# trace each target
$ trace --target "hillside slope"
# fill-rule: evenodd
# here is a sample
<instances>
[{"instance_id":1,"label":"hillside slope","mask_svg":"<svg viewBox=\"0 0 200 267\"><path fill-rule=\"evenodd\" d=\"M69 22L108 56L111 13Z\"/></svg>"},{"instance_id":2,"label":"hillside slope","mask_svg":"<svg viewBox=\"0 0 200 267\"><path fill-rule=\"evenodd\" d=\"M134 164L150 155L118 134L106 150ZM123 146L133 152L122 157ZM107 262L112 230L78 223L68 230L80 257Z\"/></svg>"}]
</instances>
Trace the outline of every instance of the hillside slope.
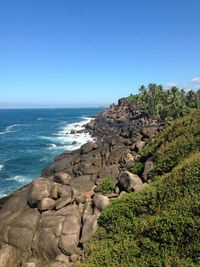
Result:
<instances>
[{"instance_id":1,"label":"hillside slope","mask_svg":"<svg viewBox=\"0 0 200 267\"><path fill-rule=\"evenodd\" d=\"M200 154L200 110L195 110L183 118L176 121L169 126L155 138L142 150L140 159L133 166L132 170L142 174L145 166L145 162L149 159L153 162L153 168L147 175L146 180L150 178L153 180L148 187L137 193L131 193L117 199L107 208L102 212L99 222L99 228L95 239L86 246L85 253L86 258L82 266L122 266L153 267L162 266L169 267L200 266Z\"/></svg>"}]
</instances>

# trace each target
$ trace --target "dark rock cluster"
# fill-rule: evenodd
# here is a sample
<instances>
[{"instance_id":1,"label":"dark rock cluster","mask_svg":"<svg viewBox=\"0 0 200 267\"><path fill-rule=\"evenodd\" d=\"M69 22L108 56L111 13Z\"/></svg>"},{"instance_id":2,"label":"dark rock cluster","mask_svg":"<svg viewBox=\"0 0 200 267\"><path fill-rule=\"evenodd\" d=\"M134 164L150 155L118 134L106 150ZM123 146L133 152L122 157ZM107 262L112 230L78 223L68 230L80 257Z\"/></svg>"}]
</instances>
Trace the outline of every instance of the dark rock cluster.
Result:
<instances>
[{"instance_id":1,"label":"dark rock cluster","mask_svg":"<svg viewBox=\"0 0 200 267\"><path fill-rule=\"evenodd\" d=\"M54 163L43 170L41 176L28 185L12 194L1 203L0 216L0 267L7 267L57 267L72 266L83 257L82 249L95 233L98 219L102 210L106 208L112 200L126 193L139 190L148 185L146 177L153 164L150 160L145 163L144 171L141 177L131 172L131 168L138 157L140 151L145 145L146 140L156 134L160 128L159 123L149 117L148 113L138 110L125 99L120 99L118 105L113 105L85 126L85 131L90 132L96 141L85 144L78 150L71 152L65 152L55 159ZM115 188L112 193L106 194L99 193L97 189L100 181L105 177L111 177L115 183Z\"/></svg>"}]
</instances>

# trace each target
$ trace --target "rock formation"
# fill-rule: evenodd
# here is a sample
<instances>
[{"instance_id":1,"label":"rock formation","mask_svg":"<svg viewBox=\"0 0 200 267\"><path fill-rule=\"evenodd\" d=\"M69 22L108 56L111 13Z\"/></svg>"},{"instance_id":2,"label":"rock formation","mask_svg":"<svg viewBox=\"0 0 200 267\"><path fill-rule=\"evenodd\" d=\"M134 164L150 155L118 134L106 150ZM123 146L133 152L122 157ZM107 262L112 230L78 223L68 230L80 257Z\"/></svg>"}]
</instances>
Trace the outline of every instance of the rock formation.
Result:
<instances>
[{"instance_id":1,"label":"rock formation","mask_svg":"<svg viewBox=\"0 0 200 267\"><path fill-rule=\"evenodd\" d=\"M146 164L142 177L132 174L130 170L138 156L147 139L155 135L160 127L157 121L152 120L146 112L137 110L135 106L129 103L124 99L120 99L118 105L111 105L109 109L100 114L91 122L85 126L85 130L96 138L96 142L84 144L78 151L66 152L56 158L54 163L42 170L41 176L28 185L20 189L1 201L0 210L0 267L54 267L71 266L82 257L82 249L85 243L89 241L96 231L98 219L102 210L115 198L132 191L140 191L146 184L147 174L153 163L150 159ZM112 193L105 195L95 191L101 178L110 176L115 182L116 186Z\"/></svg>"}]
</instances>

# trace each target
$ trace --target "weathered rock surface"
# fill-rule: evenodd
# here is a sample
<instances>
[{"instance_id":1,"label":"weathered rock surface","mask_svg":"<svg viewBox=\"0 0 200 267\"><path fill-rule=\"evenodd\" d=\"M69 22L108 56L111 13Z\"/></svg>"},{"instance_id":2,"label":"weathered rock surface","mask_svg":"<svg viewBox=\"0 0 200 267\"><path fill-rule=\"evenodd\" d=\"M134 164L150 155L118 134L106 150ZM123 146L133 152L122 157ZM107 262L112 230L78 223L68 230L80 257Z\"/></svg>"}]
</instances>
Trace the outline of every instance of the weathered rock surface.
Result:
<instances>
[{"instance_id":1,"label":"weathered rock surface","mask_svg":"<svg viewBox=\"0 0 200 267\"><path fill-rule=\"evenodd\" d=\"M35 207L43 198L46 198L50 196L51 188L51 182L48 180L41 177L34 181L32 183L29 190L28 195L28 203L31 207Z\"/></svg>"},{"instance_id":2,"label":"weathered rock surface","mask_svg":"<svg viewBox=\"0 0 200 267\"><path fill-rule=\"evenodd\" d=\"M0 200L0 267L61 267L72 266L81 256L80 248L91 239L95 233L100 213L116 198L133 191L138 191L148 185L148 174L153 165L152 159L147 159L144 168L142 178L130 172L135 161L148 138L154 136L159 130L159 124L151 119L147 113L136 109L133 104L127 103L127 99L120 99L118 105L111 105L109 109L105 111L90 123L86 125L86 130L98 140L94 142L89 142L73 152L67 151L55 158L54 162L43 170L41 176L28 185L18 190L9 196ZM112 177L116 184L114 192L106 195L95 192L100 182L105 177ZM76 128L73 133L77 132Z\"/></svg>"},{"instance_id":3,"label":"weathered rock surface","mask_svg":"<svg viewBox=\"0 0 200 267\"><path fill-rule=\"evenodd\" d=\"M142 188L143 184L143 183L139 176L135 174L130 173L132 172L125 171L123 172L122 172L119 178L119 183L127 192L136 191L136 192L140 190Z\"/></svg>"},{"instance_id":4,"label":"weathered rock surface","mask_svg":"<svg viewBox=\"0 0 200 267\"><path fill-rule=\"evenodd\" d=\"M93 202L96 207L101 211L105 209L110 203L110 202L109 198L101 194L98 193L94 195Z\"/></svg>"},{"instance_id":5,"label":"weathered rock surface","mask_svg":"<svg viewBox=\"0 0 200 267\"><path fill-rule=\"evenodd\" d=\"M0 266L3 267L19 267L21 263L21 259L19 251L13 247L9 245L4 245L0 250Z\"/></svg>"}]
</instances>

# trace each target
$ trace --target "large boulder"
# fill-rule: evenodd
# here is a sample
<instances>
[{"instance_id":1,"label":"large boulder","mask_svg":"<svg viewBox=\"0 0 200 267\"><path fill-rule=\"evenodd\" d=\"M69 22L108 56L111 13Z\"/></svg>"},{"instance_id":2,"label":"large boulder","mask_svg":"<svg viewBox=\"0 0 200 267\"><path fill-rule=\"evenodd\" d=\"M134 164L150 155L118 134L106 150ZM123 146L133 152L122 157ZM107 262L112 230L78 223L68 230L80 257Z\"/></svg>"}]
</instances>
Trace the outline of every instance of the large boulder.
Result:
<instances>
[{"instance_id":1,"label":"large boulder","mask_svg":"<svg viewBox=\"0 0 200 267\"><path fill-rule=\"evenodd\" d=\"M74 189L80 192L85 192L92 191L94 186L94 177L90 175L82 175L84 176L79 176L70 180L70 186Z\"/></svg>"},{"instance_id":2,"label":"large boulder","mask_svg":"<svg viewBox=\"0 0 200 267\"><path fill-rule=\"evenodd\" d=\"M65 219L66 210L64 207L63 209L58 211L50 210L46 211L42 213L42 217L38 226L32 242L32 251L35 257L42 260L47 261L54 260L60 253L60 251L58 247L59 238L61 234L62 230L62 226Z\"/></svg>"},{"instance_id":3,"label":"large boulder","mask_svg":"<svg viewBox=\"0 0 200 267\"><path fill-rule=\"evenodd\" d=\"M56 201L50 198L45 198L41 200L38 205L38 209L43 212L43 211L51 209L53 209L55 205Z\"/></svg>"},{"instance_id":4,"label":"large boulder","mask_svg":"<svg viewBox=\"0 0 200 267\"><path fill-rule=\"evenodd\" d=\"M128 192L134 191L138 191L143 187L143 183L139 176L135 174L131 174L133 173L127 171L123 171L120 175L118 181L119 179L119 183L122 187L124 189Z\"/></svg>"},{"instance_id":5,"label":"large boulder","mask_svg":"<svg viewBox=\"0 0 200 267\"><path fill-rule=\"evenodd\" d=\"M21 266L21 262L22 262L19 251L15 248L9 245L4 245L0 250L0 266L3 267L17 267Z\"/></svg>"},{"instance_id":6,"label":"large boulder","mask_svg":"<svg viewBox=\"0 0 200 267\"><path fill-rule=\"evenodd\" d=\"M80 241L80 243L85 243L87 242L92 238L96 231L97 227L97 219L99 218L99 214L95 214L93 215L89 215L84 218L83 224L82 233Z\"/></svg>"},{"instance_id":7,"label":"large boulder","mask_svg":"<svg viewBox=\"0 0 200 267\"><path fill-rule=\"evenodd\" d=\"M112 164L114 165L106 166L102 168L101 169L99 173L99 178L108 177L112 177L114 180L117 179L118 176L120 172L118 166L119 165Z\"/></svg>"},{"instance_id":8,"label":"large boulder","mask_svg":"<svg viewBox=\"0 0 200 267\"><path fill-rule=\"evenodd\" d=\"M29 208L20 214L8 225L7 230L4 235L4 236L7 240L6 241L11 245L21 250L22 251L31 252L31 246L33 237L41 216L37 209L31 209Z\"/></svg>"},{"instance_id":9,"label":"large boulder","mask_svg":"<svg viewBox=\"0 0 200 267\"><path fill-rule=\"evenodd\" d=\"M77 245L78 247L80 233L81 227L81 217L79 211L79 209L77 205L71 205L70 210L71 208L71 211L65 218L62 229L62 233L60 237L59 243L58 245L61 250L64 254L71 255L74 253L76 253L78 250Z\"/></svg>"},{"instance_id":10,"label":"large boulder","mask_svg":"<svg viewBox=\"0 0 200 267\"><path fill-rule=\"evenodd\" d=\"M86 154L90 152L91 151L96 147L94 143L90 142L88 143L87 143L81 146L81 152L82 154Z\"/></svg>"},{"instance_id":11,"label":"large boulder","mask_svg":"<svg viewBox=\"0 0 200 267\"><path fill-rule=\"evenodd\" d=\"M72 177L68 173L60 172L55 174L54 173L53 181L57 183L64 184L62 185L67 185Z\"/></svg>"},{"instance_id":12,"label":"large boulder","mask_svg":"<svg viewBox=\"0 0 200 267\"><path fill-rule=\"evenodd\" d=\"M44 178L41 177L32 182L28 192L28 203L30 206L31 207L36 207L39 202L44 198L46 198L50 196L51 190L51 181L48 180Z\"/></svg>"}]
</instances>

